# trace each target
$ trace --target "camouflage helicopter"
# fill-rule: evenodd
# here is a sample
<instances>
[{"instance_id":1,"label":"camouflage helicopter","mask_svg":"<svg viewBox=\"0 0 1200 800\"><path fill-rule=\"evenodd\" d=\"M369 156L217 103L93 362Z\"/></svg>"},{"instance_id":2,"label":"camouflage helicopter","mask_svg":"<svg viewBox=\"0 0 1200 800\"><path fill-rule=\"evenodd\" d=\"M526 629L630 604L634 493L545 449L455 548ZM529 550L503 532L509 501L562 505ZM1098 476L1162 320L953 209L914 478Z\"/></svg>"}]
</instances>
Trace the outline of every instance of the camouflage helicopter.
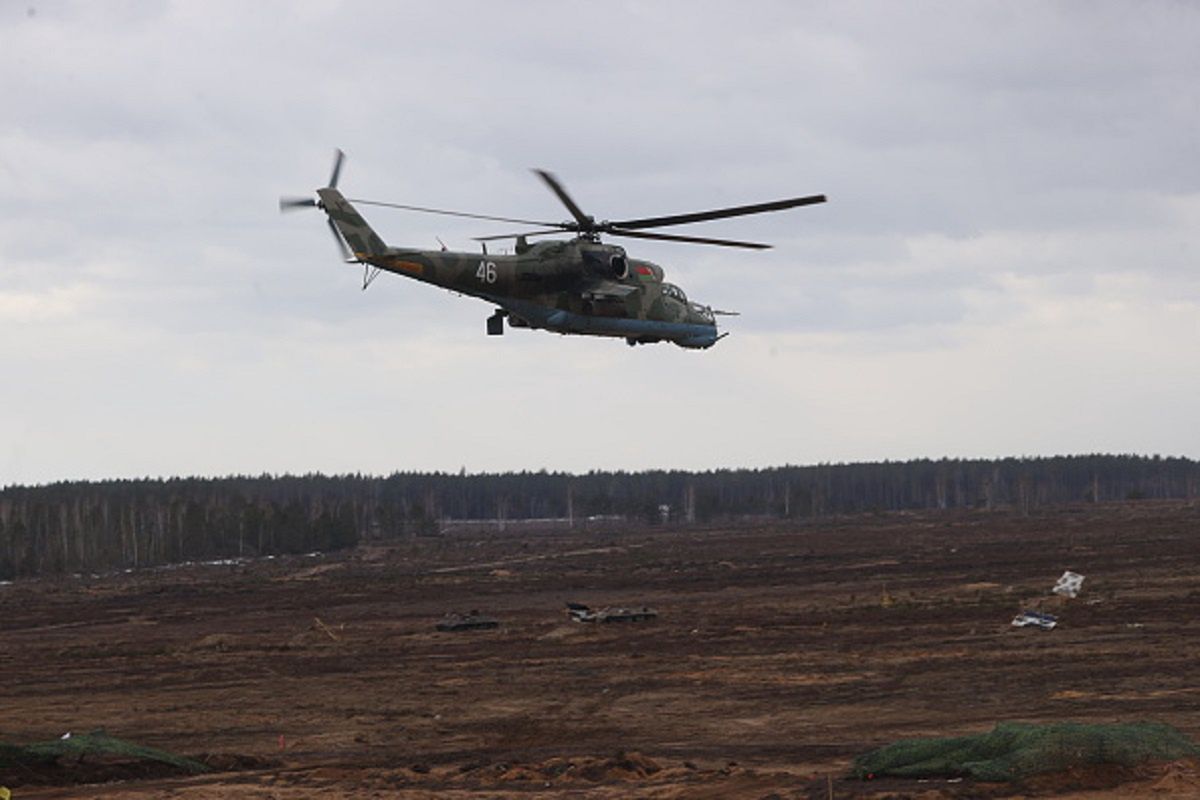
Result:
<instances>
[{"instance_id":1,"label":"camouflage helicopter","mask_svg":"<svg viewBox=\"0 0 1200 800\"><path fill-rule=\"evenodd\" d=\"M615 221L598 221L583 212L552 173L533 170L571 213L571 221L543 222L343 197L337 185L345 154L337 150L328 186L316 190L317 198L280 198L280 211L309 207L324 210L332 234L347 263L364 264L363 290L384 270L484 300L498 308L485 324L488 335L503 335L505 317L512 328L534 328L566 334L622 337L631 345L669 341L688 349L707 349L727 334L717 332L716 315L731 314L689 300L681 288L665 281L663 268L646 260L630 258L622 247L601 243L600 235L757 249L769 249L769 244L651 232L647 229L767 212L826 202L824 194L692 213ZM482 254L388 246L362 217L352 203L537 227L534 231L478 237ZM488 254L487 241L515 239L514 254ZM529 238L565 232L575 234L569 241L547 240L530 243Z\"/></svg>"}]
</instances>

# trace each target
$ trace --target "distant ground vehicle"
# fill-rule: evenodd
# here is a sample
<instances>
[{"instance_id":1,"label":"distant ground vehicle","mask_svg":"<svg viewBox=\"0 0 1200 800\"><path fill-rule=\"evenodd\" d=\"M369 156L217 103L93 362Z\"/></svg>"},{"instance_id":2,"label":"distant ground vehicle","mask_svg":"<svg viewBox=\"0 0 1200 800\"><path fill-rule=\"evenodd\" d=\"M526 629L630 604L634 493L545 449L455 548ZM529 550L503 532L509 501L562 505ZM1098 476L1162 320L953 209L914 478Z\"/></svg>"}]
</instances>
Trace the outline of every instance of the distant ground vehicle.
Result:
<instances>
[{"instance_id":1,"label":"distant ground vehicle","mask_svg":"<svg viewBox=\"0 0 1200 800\"><path fill-rule=\"evenodd\" d=\"M1049 630L1055 628L1057 624L1057 617L1047 613L1030 610L1024 610L1013 619L1011 624L1016 627L1024 627L1033 626L1038 627L1044 630Z\"/></svg>"},{"instance_id":2,"label":"distant ground vehicle","mask_svg":"<svg viewBox=\"0 0 1200 800\"><path fill-rule=\"evenodd\" d=\"M658 613L654 610L644 606L639 609L634 609L619 607L608 607L601 609L592 609L586 605L578 603L568 602L566 606L568 615L573 621L606 623L643 621L656 618Z\"/></svg>"}]
</instances>

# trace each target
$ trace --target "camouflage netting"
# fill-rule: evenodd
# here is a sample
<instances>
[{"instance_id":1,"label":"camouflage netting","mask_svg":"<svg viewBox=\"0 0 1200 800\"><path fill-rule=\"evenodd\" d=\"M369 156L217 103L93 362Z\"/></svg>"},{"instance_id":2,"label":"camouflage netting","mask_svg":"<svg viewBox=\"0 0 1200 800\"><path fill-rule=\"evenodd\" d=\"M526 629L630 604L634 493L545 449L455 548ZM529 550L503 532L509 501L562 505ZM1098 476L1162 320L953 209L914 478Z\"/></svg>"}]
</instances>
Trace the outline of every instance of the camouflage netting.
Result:
<instances>
[{"instance_id":1,"label":"camouflage netting","mask_svg":"<svg viewBox=\"0 0 1200 800\"><path fill-rule=\"evenodd\" d=\"M1200 749L1175 728L1161 723L1095 724L1064 723L1038 724L1000 722L991 733L962 737L901 740L856 758L851 768L851 776L937 777L962 776L990 782L1014 781L1038 774L1063 771L1075 767L1094 764L1113 764L1130 767L1146 762L1162 762L1200 756Z\"/></svg>"},{"instance_id":2,"label":"camouflage netting","mask_svg":"<svg viewBox=\"0 0 1200 800\"><path fill-rule=\"evenodd\" d=\"M141 746L108 735L101 730L86 734L74 734L65 738L26 745L19 745L0 743L0 769L53 764L61 758L83 759L88 756L158 762L176 767L187 772L196 773L210 771L205 764L160 750Z\"/></svg>"}]
</instances>

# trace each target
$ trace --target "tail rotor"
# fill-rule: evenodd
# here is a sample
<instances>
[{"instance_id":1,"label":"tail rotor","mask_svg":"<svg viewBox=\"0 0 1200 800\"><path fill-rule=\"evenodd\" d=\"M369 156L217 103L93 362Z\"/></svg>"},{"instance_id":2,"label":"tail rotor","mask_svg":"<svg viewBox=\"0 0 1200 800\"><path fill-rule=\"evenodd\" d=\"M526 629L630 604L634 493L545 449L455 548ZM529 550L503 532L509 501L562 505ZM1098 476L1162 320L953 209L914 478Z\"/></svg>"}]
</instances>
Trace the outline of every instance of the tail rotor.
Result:
<instances>
[{"instance_id":1,"label":"tail rotor","mask_svg":"<svg viewBox=\"0 0 1200 800\"><path fill-rule=\"evenodd\" d=\"M340 174L344 159L344 153L340 149L336 149L334 163L329 183L326 188L336 188Z\"/></svg>"},{"instance_id":2,"label":"tail rotor","mask_svg":"<svg viewBox=\"0 0 1200 800\"><path fill-rule=\"evenodd\" d=\"M305 208L317 208L325 211L325 205L318 199L311 197L284 196L279 198L279 207L281 214ZM327 223L338 248L344 260L351 263L358 263L356 259L340 233L332 219L327 219ZM344 152L336 148L333 166L327 188L336 188L345 157Z\"/></svg>"},{"instance_id":3,"label":"tail rotor","mask_svg":"<svg viewBox=\"0 0 1200 800\"><path fill-rule=\"evenodd\" d=\"M281 212L287 212L308 207L318 207L318 202L315 198L301 197L296 197L280 197L279 202L279 207Z\"/></svg>"}]
</instances>

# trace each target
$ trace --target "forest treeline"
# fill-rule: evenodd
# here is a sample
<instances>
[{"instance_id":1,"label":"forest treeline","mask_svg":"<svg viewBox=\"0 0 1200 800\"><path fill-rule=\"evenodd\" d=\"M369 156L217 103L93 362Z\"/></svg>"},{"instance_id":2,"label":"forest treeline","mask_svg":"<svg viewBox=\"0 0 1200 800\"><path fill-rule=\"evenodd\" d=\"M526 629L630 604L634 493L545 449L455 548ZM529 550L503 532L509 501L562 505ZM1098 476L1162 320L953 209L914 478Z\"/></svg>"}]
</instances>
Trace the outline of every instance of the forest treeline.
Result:
<instances>
[{"instance_id":1,"label":"forest treeline","mask_svg":"<svg viewBox=\"0 0 1200 800\"><path fill-rule=\"evenodd\" d=\"M325 475L117 480L0 488L0 580L49 573L92 572L211 558L241 557L338 549L366 540L433 534L462 520L561 520L563 524L620 519L656 524L684 524L750 516L806 518L835 514L922 509L982 508L1028 510L1055 505L1133 499L1195 498L1200 495L1200 463L1189 459L1122 455L1092 455L988 460L932 460L705 471L590 472L586 474L531 472L495 474L396 473L389 476Z\"/></svg>"}]
</instances>

